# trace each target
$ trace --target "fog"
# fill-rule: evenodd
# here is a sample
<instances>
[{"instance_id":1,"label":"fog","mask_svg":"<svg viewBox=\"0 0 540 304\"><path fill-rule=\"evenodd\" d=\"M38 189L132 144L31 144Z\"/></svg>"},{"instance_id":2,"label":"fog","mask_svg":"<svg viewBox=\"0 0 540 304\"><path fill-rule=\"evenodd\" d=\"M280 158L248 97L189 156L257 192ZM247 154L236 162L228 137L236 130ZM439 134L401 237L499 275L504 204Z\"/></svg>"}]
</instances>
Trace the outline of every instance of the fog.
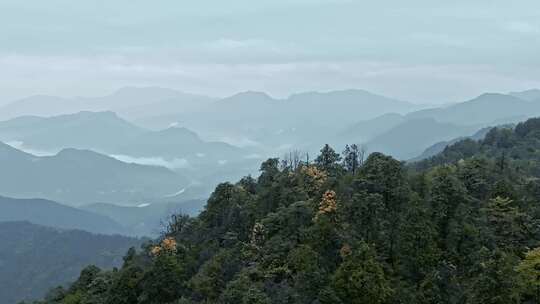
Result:
<instances>
[{"instance_id":1,"label":"fog","mask_svg":"<svg viewBox=\"0 0 540 304\"><path fill-rule=\"evenodd\" d=\"M372 2L339 0L313 1L256 1L236 0L224 2L206 0L188 3L184 1L95 1L84 3L56 0L32 4L11 0L2 0L0 4L0 18L3 22L0 32L0 104L35 94L45 94L65 96L91 96L106 95L122 86L161 86L200 94L222 97L246 90L264 91L282 99L294 92L360 88L388 96L417 103L446 103L468 99L487 91L503 92L540 86L540 62L537 55L540 51L540 5L537 1L527 0L516 3L505 1L453 1L442 3L424 0Z\"/></svg>"}]
</instances>

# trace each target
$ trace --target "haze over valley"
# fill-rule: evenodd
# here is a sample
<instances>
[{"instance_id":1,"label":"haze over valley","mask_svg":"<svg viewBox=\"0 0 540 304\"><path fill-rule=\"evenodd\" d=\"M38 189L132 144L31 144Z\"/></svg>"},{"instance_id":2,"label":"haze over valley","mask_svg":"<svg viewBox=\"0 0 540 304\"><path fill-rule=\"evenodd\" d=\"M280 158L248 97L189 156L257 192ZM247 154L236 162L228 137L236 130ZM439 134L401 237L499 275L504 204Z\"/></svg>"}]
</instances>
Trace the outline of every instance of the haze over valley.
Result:
<instances>
[{"instance_id":1,"label":"haze over valley","mask_svg":"<svg viewBox=\"0 0 540 304\"><path fill-rule=\"evenodd\" d=\"M540 2L531 0L515 2L492 0L435 2L426 0L394 1L315 0L137 1L0 0L0 304L485 304L540 304Z\"/></svg>"},{"instance_id":2,"label":"haze over valley","mask_svg":"<svg viewBox=\"0 0 540 304\"><path fill-rule=\"evenodd\" d=\"M193 216L203 209L204 202L218 183L225 181L235 181L247 175L257 176L260 162L271 157L285 157L292 152L308 159L314 157L322 145L329 143L340 151L348 144L358 144L366 153L382 152L404 161L421 159L435 154L459 139L472 136L479 141L491 127L512 124L540 114L540 90L506 93L486 93L472 99L443 106L423 105L394 99L360 90L303 93L293 95L286 99L275 99L262 92L243 92L222 99L198 96L158 87L126 87L108 96L89 98L81 97L67 98L35 96L13 101L0 109L4 119L0 124L0 156L4 165L0 175L0 191L3 196L22 199L43 198L68 206L86 208L98 204L146 209L150 206L174 204L156 214L149 211L153 223L144 229L114 231L138 235L150 235L157 230L157 223L169 212L181 210L183 202L188 202L184 210ZM56 100L61 106L51 106L50 100ZM117 221L116 215L104 214ZM133 111L144 108L156 110Z\"/></svg>"}]
</instances>

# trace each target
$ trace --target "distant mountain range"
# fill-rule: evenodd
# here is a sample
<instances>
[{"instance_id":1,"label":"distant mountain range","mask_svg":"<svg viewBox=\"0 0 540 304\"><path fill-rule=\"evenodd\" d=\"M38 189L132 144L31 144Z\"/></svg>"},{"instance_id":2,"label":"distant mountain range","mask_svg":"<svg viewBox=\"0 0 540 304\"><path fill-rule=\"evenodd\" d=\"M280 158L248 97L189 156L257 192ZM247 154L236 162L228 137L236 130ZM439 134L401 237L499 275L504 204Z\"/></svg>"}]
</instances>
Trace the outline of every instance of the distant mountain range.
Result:
<instances>
[{"instance_id":1,"label":"distant mountain range","mask_svg":"<svg viewBox=\"0 0 540 304\"><path fill-rule=\"evenodd\" d=\"M262 92L243 92L214 102L197 111L186 113L173 113L161 116L148 117L137 120L138 124L153 128L163 128L171 124L179 123L202 134L206 137L224 140L231 140L248 144L261 146L267 149L282 146L286 147L302 141L306 144L315 143L321 138L330 136L345 126L363 119L370 119L391 112L404 114L423 107L410 103L374 94L361 90L344 90L323 93L315 92L296 94L284 99L275 99Z\"/></svg>"},{"instance_id":2,"label":"distant mountain range","mask_svg":"<svg viewBox=\"0 0 540 304\"><path fill-rule=\"evenodd\" d=\"M377 151L386 153L403 160L418 157L422 154L424 150L436 144L444 147L444 142L459 138L472 136L476 132L487 127L508 124L540 115L540 90L528 90L528 91L505 94L488 93L468 101L437 108L427 109L416 111L403 115L390 113L368 120L360 121L345 128L334 136L333 143L341 147L347 143L361 143L365 144L369 152ZM439 151L435 147L433 151Z\"/></svg>"},{"instance_id":3,"label":"distant mountain range","mask_svg":"<svg viewBox=\"0 0 540 304\"><path fill-rule=\"evenodd\" d=\"M182 199L201 198L209 194L218 182L235 179L247 174L256 173L258 163L266 156L257 149L236 147L222 142L202 140L195 132L182 127L170 127L164 130L154 131L141 128L121 118L112 112L79 112L79 113L48 117L26 116L0 122L0 140L18 149L40 156L54 156L64 149L75 149L95 151L126 163L165 167L186 178L179 188L168 194L175 194L183 189ZM109 201L97 200L93 202L111 202ZM63 198L55 195L55 199ZM189 189L184 189L188 185Z\"/></svg>"},{"instance_id":4,"label":"distant mountain range","mask_svg":"<svg viewBox=\"0 0 540 304\"><path fill-rule=\"evenodd\" d=\"M475 127L458 125L450 123L445 123L439 122L432 118L424 118L420 119L409 119L397 125L389 130L369 141L367 144L369 151L378 151L390 154L399 159L408 159L418 155L427 147L442 140L449 140L467 134L475 132L477 128Z\"/></svg>"},{"instance_id":5,"label":"distant mountain range","mask_svg":"<svg viewBox=\"0 0 540 304\"><path fill-rule=\"evenodd\" d=\"M27 221L34 224L64 229L74 229L83 230L94 233L107 234L131 234L119 224L110 218L99 214L71 207L47 200L41 199L15 199L0 196L0 222L15 221Z\"/></svg>"},{"instance_id":6,"label":"distant mountain range","mask_svg":"<svg viewBox=\"0 0 540 304\"><path fill-rule=\"evenodd\" d=\"M519 92L512 92L508 94L524 100L531 101L540 101L540 89L532 89L528 90Z\"/></svg>"},{"instance_id":7,"label":"distant mountain range","mask_svg":"<svg viewBox=\"0 0 540 304\"><path fill-rule=\"evenodd\" d=\"M454 144L465 139L471 139L476 141L483 140L488 132L493 128L492 127L488 127L481 129L470 136L462 136L446 141L440 141L424 150L420 155L408 161L413 162L423 160L429 158L438 154L442 152L446 147ZM502 126L495 126L498 127L512 127L512 125L504 125Z\"/></svg>"},{"instance_id":8,"label":"distant mountain range","mask_svg":"<svg viewBox=\"0 0 540 304\"><path fill-rule=\"evenodd\" d=\"M87 150L65 149L52 156L37 156L23 152L0 142L0 161L2 165L0 172L0 193L6 196L20 198L43 198L53 200L72 205L100 202L107 202L126 205L135 205L169 196L186 187L188 183L187 179L172 171L162 167L150 166L125 163L111 157Z\"/></svg>"},{"instance_id":9,"label":"distant mountain range","mask_svg":"<svg viewBox=\"0 0 540 304\"><path fill-rule=\"evenodd\" d=\"M427 109L425 107L359 90L334 91L323 93L313 92L296 94L284 99L276 99L262 92L245 92L221 99L213 99L160 88L124 88L109 96L97 98L79 98L71 99L109 111L103 112L81 112L49 117L24 116L0 122L0 140L27 151L55 153L64 148L89 149L112 156L123 161L164 166L190 176L192 183L205 183L207 179L227 171L227 176L240 176L256 171L256 164L264 158L279 156L295 148L314 153L325 143L331 143L339 150L346 144L354 143L367 145L367 150L384 152L401 159L409 159L418 156L427 148L439 142L470 135L485 127L509 123L540 115L540 90L532 90L504 94L488 93L468 101ZM122 118L129 109L152 104L162 112L149 111L130 116L134 123ZM19 101L9 105L22 111L26 102ZM187 105L176 107L162 106L162 102L176 100L175 105ZM120 116L110 110L119 110Z\"/></svg>"},{"instance_id":10,"label":"distant mountain range","mask_svg":"<svg viewBox=\"0 0 540 304\"><path fill-rule=\"evenodd\" d=\"M24 206L40 203L44 214L48 212L63 214L76 220L56 223L55 227L76 228L99 232L123 231L140 235L151 233L160 220L172 209L181 208L185 213L196 214L203 205L201 198L207 197L217 183L227 180L236 180L248 174L257 174L258 164L263 158L276 156L293 149L302 149L314 153L326 142L331 143L338 150L348 143L364 144L369 152L380 151L403 160L421 159L442 151L448 144L465 137L479 138L492 126L510 123L540 114L540 90L532 90L502 94L484 94L471 100L442 107L411 111L418 106L358 90L322 93L305 93L294 95L284 100L275 99L263 93L245 92L220 100L208 100L185 116L185 124L220 132L231 137L237 136L251 140L255 143L253 147L238 147L223 142L203 140L194 130L175 125L156 131L143 128L109 111L101 112L86 111L50 117L24 116L0 122L0 139L11 144L0 144L0 160L3 165L0 175L0 195L18 198L42 198L73 206L84 206L81 211L47 201L28 200L25 204L17 203L18 209L10 209L11 217L45 225L54 224L34 216L40 213L25 213ZM124 105L130 97L133 104L145 105L148 100L157 101L184 96L176 91L157 89L130 89L121 90L108 98L91 99L93 103ZM47 154L41 156L21 151L14 146ZM169 126L168 116L152 116L162 118L161 123ZM85 225L88 221L100 223L99 227ZM4 209L15 204L12 199L10 204L4 203ZM184 114L172 112L170 117Z\"/></svg>"},{"instance_id":11,"label":"distant mountain range","mask_svg":"<svg viewBox=\"0 0 540 304\"><path fill-rule=\"evenodd\" d=\"M174 199L157 203L147 203L132 207L103 203L97 203L74 207L61 204L50 200L40 199L17 199L0 196L0 222L21 221L26 221L30 223L59 229L82 230L93 233L110 235L114 234L147 237L156 236L158 232L162 230L162 223L166 222L172 214L183 214L195 216L204 209L205 199L183 201Z\"/></svg>"},{"instance_id":12,"label":"distant mountain range","mask_svg":"<svg viewBox=\"0 0 540 304\"><path fill-rule=\"evenodd\" d=\"M114 111L126 117L133 119L143 116L150 116L161 115L169 113L177 113L196 109L215 100L214 98L199 95L189 94L174 90L165 88L153 87L125 87L109 95L89 98L85 97L62 98L62 97L39 95L29 97L15 101L4 106L0 107L0 119L8 119L23 116L33 115L34 116L54 116L64 114L70 114L82 111Z\"/></svg>"},{"instance_id":13,"label":"distant mountain range","mask_svg":"<svg viewBox=\"0 0 540 304\"><path fill-rule=\"evenodd\" d=\"M122 258L129 247L139 247L141 240L117 235L113 236L98 235L78 230L62 230L31 224L27 222L0 222L0 275L0 304L11 304L26 300L31 300L43 297L48 290L60 285L65 285L75 280L83 268L89 265L95 265L102 268L109 269L122 266Z\"/></svg>"},{"instance_id":14,"label":"distant mountain range","mask_svg":"<svg viewBox=\"0 0 540 304\"><path fill-rule=\"evenodd\" d=\"M540 100L531 101L510 95L491 93L486 93L474 99L442 108L430 109L418 111L408 115L409 118L432 118L440 122L451 123L465 125L470 125L489 124L496 120L522 115L526 115L530 117L540 115ZM520 95L518 92L513 94Z\"/></svg>"},{"instance_id":15,"label":"distant mountain range","mask_svg":"<svg viewBox=\"0 0 540 304\"><path fill-rule=\"evenodd\" d=\"M120 140L126 141L144 134L147 131L138 127L120 118L113 112L79 112L74 114L70 114L48 117L26 116L20 117L5 121L0 122L0 139L5 142L16 141L20 142L32 149L51 150L53 151L64 148L72 148L102 150L112 149L117 146Z\"/></svg>"},{"instance_id":16,"label":"distant mountain range","mask_svg":"<svg viewBox=\"0 0 540 304\"><path fill-rule=\"evenodd\" d=\"M56 151L66 148L89 149L109 154L117 154L138 157L162 157L168 159L180 158L195 159L204 157L206 161L212 160L241 158L250 152L244 152L238 148L222 142L205 142L194 132L185 128L173 127L158 131L152 131L141 128L121 118L112 112L78 112L78 113L47 117L24 116L0 122L0 140L18 145L22 148L40 151Z\"/></svg>"}]
</instances>

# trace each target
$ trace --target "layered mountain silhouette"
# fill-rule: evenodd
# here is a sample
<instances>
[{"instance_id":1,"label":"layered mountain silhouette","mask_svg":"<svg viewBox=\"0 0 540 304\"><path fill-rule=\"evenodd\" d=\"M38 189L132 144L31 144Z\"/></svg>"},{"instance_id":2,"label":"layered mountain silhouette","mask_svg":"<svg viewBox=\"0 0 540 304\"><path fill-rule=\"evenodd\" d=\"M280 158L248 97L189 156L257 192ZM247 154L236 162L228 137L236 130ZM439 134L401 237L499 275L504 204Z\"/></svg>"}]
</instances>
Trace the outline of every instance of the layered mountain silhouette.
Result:
<instances>
[{"instance_id":1,"label":"layered mountain silhouette","mask_svg":"<svg viewBox=\"0 0 540 304\"><path fill-rule=\"evenodd\" d=\"M35 116L54 116L64 114L70 114L82 111L114 111L126 117L133 119L143 116L150 116L181 112L193 110L213 101L213 98L200 95L190 94L171 89L156 87L125 87L109 95L98 97L81 97L65 98L53 96L39 95L29 97L17 100L4 106L0 107L0 119L8 119L20 116L34 115Z\"/></svg>"},{"instance_id":2,"label":"layered mountain silhouette","mask_svg":"<svg viewBox=\"0 0 540 304\"><path fill-rule=\"evenodd\" d=\"M450 123L439 122L432 118L420 118L407 120L369 141L367 145L371 151L377 151L390 154L399 159L406 159L411 158L419 154L427 147L438 141L452 139L456 137L476 131L476 127L462 126Z\"/></svg>"},{"instance_id":3,"label":"layered mountain silhouette","mask_svg":"<svg viewBox=\"0 0 540 304\"><path fill-rule=\"evenodd\" d=\"M118 160L89 150L65 149L52 156L36 156L16 149L4 143L0 143L0 161L2 165L0 172L0 193L6 196L18 198L42 198L49 199L72 205L99 202L108 202L127 205L141 204L141 201L158 199L174 193L187 185L187 179L174 172L162 167L123 163Z\"/></svg>"},{"instance_id":4,"label":"layered mountain silhouette","mask_svg":"<svg viewBox=\"0 0 540 304\"><path fill-rule=\"evenodd\" d=\"M48 117L26 116L0 122L0 137L4 142L19 141L32 148L47 150L52 150L64 148L72 148L102 150L112 149L117 146L120 140L128 140L144 134L146 131L122 119L112 112L85 112Z\"/></svg>"},{"instance_id":5,"label":"layered mountain silhouette","mask_svg":"<svg viewBox=\"0 0 540 304\"><path fill-rule=\"evenodd\" d=\"M540 102L540 89L532 89L528 90L519 92L512 92L508 94L524 100L531 101L536 101Z\"/></svg>"},{"instance_id":6,"label":"layered mountain silhouette","mask_svg":"<svg viewBox=\"0 0 540 304\"><path fill-rule=\"evenodd\" d=\"M445 148L465 139L470 139L476 141L483 140L487 133L494 127L487 127L481 129L472 135L470 136L462 136L446 141L441 141L427 148L418 156L414 158L409 160L411 162L423 160L429 158L438 154L442 152ZM510 128L514 125L504 125L496 127L506 127Z\"/></svg>"},{"instance_id":7,"label":"layered mountain silhouette","mask_svg":"<svg viewBox=\"0 0 540 304\"><path fill-rule=\"evenodd\" d=\"M108 217L91 212L63 205L53 201L41 199L16 199L0 196L0 222L13 221L26 221L40 225L64 229L73 229L84 230L90 232L104 234L128 234L127 230L123 228L120 224Z\"/></svg>"},{"instance_id":8,"label":"layered mountain silhouette","mask_svg":"<svg viewBox=\"0 0 540 304\"><path fill-rule=\"evenodd\" d=\"M347 143L364 143L370 152L378 151L390 154L400 159L406 160L410 158L423 157L421 154L429 155L445 147L448 143L457 138L469 137L487 127L514 123L540 114L540 99L535 99L540 90L529 90L522 92L516 92L508 94L489 93L483 94L471 100L442 107L415 111L404 115L394 114L386 114L370 120L360 121L344 129L336 135L334 142L339 145Z\"/></svg>"},{"instance_id":9,"label":"layered mountain silhouette","mask_svg":"<svg viewBox=\"0 0 540 304\"><path fill-rule=\"evenodd\" d=\"M432 118L440 122L444 122L457 124L468 125L488 124L493 122L493 121L516 116L525 115L532 117L540 114L540 102L536 102L523 99L510 95L494 93L487 93L468 101L451 105L443 108L430 109L418 111L407 115L408 118Z\"/></svg>"},{"instance_id":10,"label":"layered mountain silhouette","mask_svg":"<svg viewBox=\"0 0 540 304\"><path fill-rule=\"evenodd\" d=\"M26 116L0 122L0 139L5 142L15 142L29 149L51 151L59 150L63 148L91 149L110 154L121 154L133 156L160 157L193 157L200 154L211 155L218 154L222 157L243 157L242 152L234 146L219 142L205 142L193 131L180 127L171 127L158 131L145 130L121 118L113 112L85 112L48 117Z\"/></svg>"},{"instance_id":11,"label":"layered mountain silhouette","mask_svg":"<svg viewBox=\"0 0 540 304\"><path fill-rule=\"evenodd\" d=\"M389 112L404 114L420 108L418 105L374 94L361 90L345 90L321 93L313 92L296 94L284 99L276 99L263 92L244 92L222 99L218 100L195 112L189 113L173 113L163 116L146 118L136 121L142 125L154 128L163 128L171 124L178 123L196 131L204 136L233 143L238 142L275 150L276 147L294 145L299 142L306 144L316 144L319 139L331 136L347 125L363 119L371 119Z\"/></svg>"}]
</instances>

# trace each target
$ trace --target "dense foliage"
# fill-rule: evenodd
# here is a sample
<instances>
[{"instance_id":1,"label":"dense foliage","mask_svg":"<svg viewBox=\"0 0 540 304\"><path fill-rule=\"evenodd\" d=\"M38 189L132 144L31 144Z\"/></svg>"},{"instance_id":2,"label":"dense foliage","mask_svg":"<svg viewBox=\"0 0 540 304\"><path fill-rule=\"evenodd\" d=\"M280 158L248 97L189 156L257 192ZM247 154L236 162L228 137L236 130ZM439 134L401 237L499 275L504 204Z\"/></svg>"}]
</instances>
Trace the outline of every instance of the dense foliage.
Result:
<instances>
[{"instance_id":1,"label":"dense foliage","mask_svg":"<svg viewBox=\"0 0 540 304\"><path fill-rule=\"evenodd\" d=\"M261 175L256 180L248 176L235 184L225 183L218 186L210 198L204 211L196 218L175 216L161 238L145 246L141 252L128 251L122 268L116 271L101 271L94 267L87 268L69 289L54 289L42 303L185 303L262 303L502 303L538 303L540 299L540 238L538 226L540 215L540 120L534 119L518 125L515 129L494 129L480 142L468 140L458 142L433 158L416 164L407 165L381 153L373 153L364 160L356 148L350 148L341 156L327 145L313 163L269 159L261 165Z\"/></svg>"}]
</instances>

